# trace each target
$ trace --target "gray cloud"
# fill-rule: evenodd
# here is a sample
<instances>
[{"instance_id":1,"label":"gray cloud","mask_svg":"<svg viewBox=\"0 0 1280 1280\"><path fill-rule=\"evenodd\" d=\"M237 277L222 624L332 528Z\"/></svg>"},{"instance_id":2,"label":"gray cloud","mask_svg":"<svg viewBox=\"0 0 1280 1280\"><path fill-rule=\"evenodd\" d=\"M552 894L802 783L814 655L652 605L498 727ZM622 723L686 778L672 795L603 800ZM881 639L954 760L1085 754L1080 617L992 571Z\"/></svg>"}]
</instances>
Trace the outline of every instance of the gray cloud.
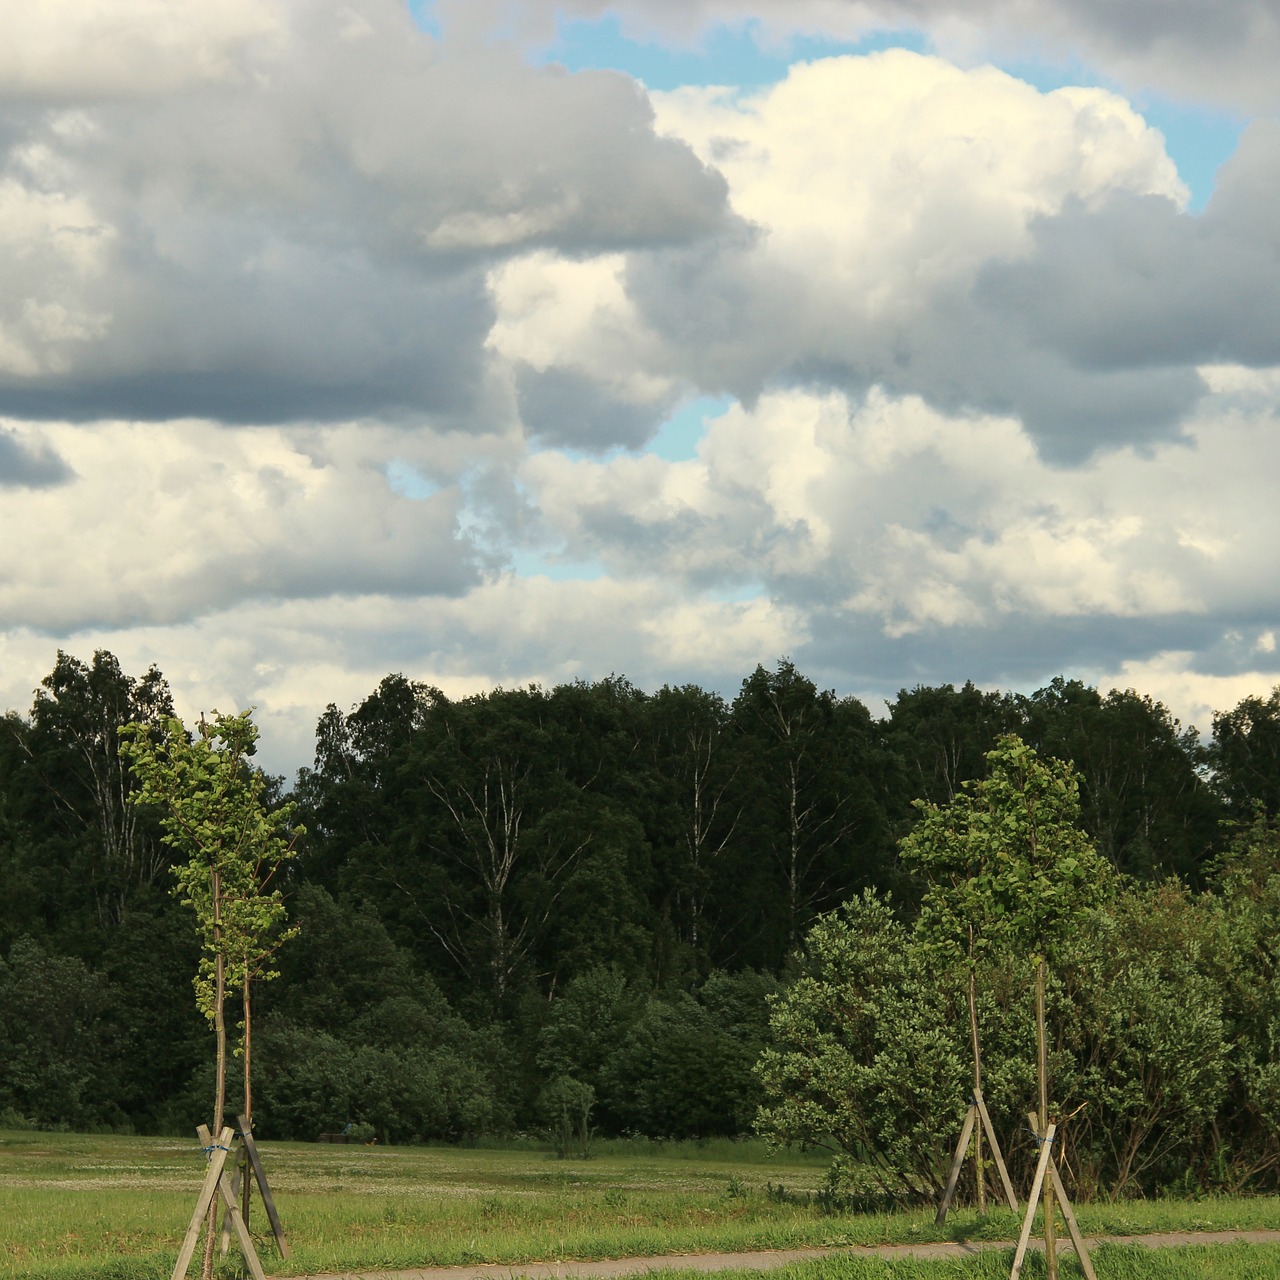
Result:
<instances>
[{"instance_id":1,"label":"gray cloud","mask_svg":"<svg viewBox=\"0 0 1280 1280\"><path fill-rule=\"evenodd\" d=\"M1140 366L1089 368L1054 346L1037 346L1032 335L1020 327L1016 309L986 316L968 300L953 312L953 327L927 322L903 343L896 366L867 369L863 384L875 381L900 394L918 394L943 412L961 415L977 411L1017 417L1049 462L1078 465L1099 450L1177 437L1206 388L1193 366L1152 367L1144 360Z\"/></svg>"},{"instance_id":2,"label":"gray cloud","mask_svg":"<svg viewBox=\"0 0 1280 1280\"><path fill-rule=\"evenodd\" d=\"M671 399L645 403L633 403L620 399L616 392L592 378L574 370L553 366L542 371L524 362L516 367L515 384L520 418L528 430L546 444L585 450L601 450L617 444L638 449L653 435L673 406Z\"/></svg>"},{"instance_id":3,"label":"gray cloud","mask_svg":"<svg viewBox=\"0 0 1280 1280\"><path fill-rule=\"evenodd\" d=\"M367 0L339 11L309 0L281 10L288 34L243 41L235 74L157 99L66 102L54 111L11 100L0 113L0 256L0 410L31 417L206 416L241 422L333 418L407 410L457 414L477 393L492 316L484 270L511 254L545 246L574 254L675 243L709 233L725 219L725 186L683 144L655 135L649 101L631 79L604 71L574 76L526 64L514 48L492 45L445 49L412 28L407 13L387 0Z\"/></svg>"},{"instance_id":4,"label":"gray cloud","mask_svg":"<svg viewBox=\"0 0 1280 1280\"><path fill-rule=\"evenodd\" d=\"M1274 588L1278 375L1207 368L1205 362L1273 363L1279 356L1280 146L1274 126L1254 126L1202 217L1178 212L1178 184L1160 144L1117 98L1039 94L990 70L970 75L909 57L827 65L823 89L730 136L754 156L702 144L741 103L688 108L686 135L735 185L656 128L648 99L626 76L540 70L523 62L520 41L549 38L551 4L529 3L530 27L495 42L486 0L443 2L444 41L414 33L398 0L236 0L205 36L200 9L174 2L185 36L171 58L136 21L117 38L52 35L21 68L0 48L0 412L77 421L0 429L0 626L19 703L52 661L52 634L83 654L104 643L136 671L156 659L196 709L257 703L302 746L325 701L353 702L397 668L454 690L624 671L645 685L693 679L725 688L785 651L823 683L862 694L967 677L1030 689L1058 672L1120 671L1128 661L1223 682L1274 666L1280 612ZM778 31L921 25L967 64L1024 39L1083 53L1132 84L1188 85L1237 103L1272 96L1280 50L1259 6L1104 5L1096 0L856 4L834 0L620 0L619 12L694 37L703 21L763 16ZM686 463L607 455L611 444L640 445L676 396L738 395ZM501 568L556 562L575 582ZM740 221L752 181L765 201Z\"/></svg>"},{"instance_id":5,"label":"gray cloud","mask_svg":"<svg viewBox=\"0 0 1280 1280\"><path fill-rule=\"evenodd\" d=\"M822 284L752 259L751 251L727 245L718 256L703 249L634 256L628 279L643 318L667 339L681 375L711 392L730 394L749 404L770 386L836 387L858 397L877 384L897 394L917 394L948 414L991 413L1018 417L1049 459L1079 463L1098 449L1177 436L1205 389L1194 363L1215 359L1251 360L1280 329L1251 325L1249 316L1232 318L1241 341L1231 346L1212 312L1231 303L1231 283L1189 298L1189 309L1161 318L1163 325L1200 326L1206 339L1196 347L1160 347L1159 334L1130 332L1141 317L1174 303L1144 274L1142 262L1108 263L1111 274L1086 274L1090 265L1064 255L989 268L975 289L966 283L941 289L922 307L901 318L867 318L852 301L822 297ZM1082 213L1043 221L1041 241L1074 219L1079 240L1094 252L1107 221L1098 215ZM1105 316L1094 290L1124 296L1113 315ZM1257 291L1269 314L1280 314L1274 298ZM1123 330L1123 341L1106 341L1114 330Z\"/></svg>"},{"instance_id":6,"label":"gray cloud","mask_svg":"<svg viewBox=\"0 0 1280 1280\"><path fill-rule=\"evenodd\" d=\"M1059 673L1111 667L1119 653L1127 659L1143 660L1174 648L1186 651L1210 650L1221 641L1222 620L1175 615L1137 619L1087 617L1046 619L1023 615L1002 618L999 623L949 628L886 638L874 624L836 610L815 609L808 617L812 638L797 648L796 662L814 672L829 672L842 687L878 688L886 698L917 683L962 682L969 678L980 684L1029 689Z\"/></svg>"},{"instance_id":7,"label":"gray cloud","mask_svg":"<svg viewBox=\"0 0 1280 1280\"><path fill-rule=\"evenodd\" d=\"M64 484L74 478L74 472L56 452L45 444L27 445L10 430L0 427L0 488L44 488Z\"/></svg>"},{"instance_id":8,"label":"gray cloud","mask_svg":"<svg viewBox=\"0 0 1280 1280\"><path fill-rule=\"evenodd\" d=\"M228 279L212 258L181 278L161 266L155 279L140 269L124 280L109 275L93 301L116 306L109 329L48 370L0 380L0 410L16 416L90 420L112 416L156 420L193 416L238 423L341 420L362 415L394 416L402 412L458 414L474 401L484 372L483 341L493 317L480 272L472 270L452 277L432 278L411 265L399 271L383 269L357 253L346 261L294 252L288 264Z\"/></svg>"},{"instance_id":9,"label":"gray cloud","mask_svg":"<svg viewBox=\"0 0 1280 1280\"><path fill-rule=\"evenodd\" d=\"M1031 342L1056 350L1082 370L1154 369L1199 363L1236 362L1259 367L1280 363L1280 238L1275 221L1264 212L1274 210L1280 191L1280 125L1259 123L1250 128L1235 159L1224 170L1221 187L1202 217L1187 217L1160 199L1117 196L1097 211L1086 211L1077 204L1035 226L1035 252L1023 261L989 265L977 287L979 303L1024 328Z\"/></svg>"},{"instance_id":10,"label":"gray cloud","mask_svg":"<svg viewBox=\"0 0 1280 1280\"><path fill-rule=\"evenodd\" d=\"M464 420L483 392L493 308L485 270L511 255L546 248L572 257L625 250L629 294L666 345L667 373L680 384L752 400L770 385L836 386L857 394L877 383L955 412L988 411L1019 415L1050 457L1075 462L1101 446L1173 435L1204 389L1191 365L1210 358L1264 362L1277 351L1276 252L1262 209L1278 185L1274 129L1254 128L1204 219L1188 218L1159 197L1129 197L1040 219L1030 260L992 263L976 282L941 282L918 308L873 317L808 273L771 260L760 237L727 214L725 181L676 140L655 135L649 102L631 80L608 72L572 76L526 65L511 47L476 40L442 45L416 32L388 0L365 0L354 21L308 1L287 9L288 40L241 41L239 74L156 100L91 103L76 114L15 106L0 115L9 143L0 170L21 194L29 239L0 263L0 335L17 354L0 362L0 412L31 418L204 416L239 423L428 414ZM518 404L531 430L546 441L583 447L642 444L669 404L610 395L610 383L558 368L516 370Z\"/></svg>"}]
</instances>

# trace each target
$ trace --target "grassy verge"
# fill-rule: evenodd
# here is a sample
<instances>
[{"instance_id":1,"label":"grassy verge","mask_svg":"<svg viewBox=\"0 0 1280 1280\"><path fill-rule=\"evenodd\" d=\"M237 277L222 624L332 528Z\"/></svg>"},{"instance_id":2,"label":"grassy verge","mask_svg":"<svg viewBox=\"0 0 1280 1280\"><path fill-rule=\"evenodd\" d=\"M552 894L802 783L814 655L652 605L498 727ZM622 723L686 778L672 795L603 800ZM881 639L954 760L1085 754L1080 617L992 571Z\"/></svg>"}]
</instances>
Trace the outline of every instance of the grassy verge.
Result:
<instances>
[{"instance_id":1,"label":"grassy verge","mask_svg":"<svg viewBox=\"0 0 1280 1280\"><path fill-rule=\"evenodd\" d=\"M1141 1247L1102 1246L1093 1254L1097 1274L1105 1280L1259 1280L1280 1275L1280 1246L1225 1245L1152 1251ZM1008 1280L1012 1251L995 1250L961 1261L887 1260L842 1257L788 1267L769 1273L771 1280ZM1046 1270L1043 1256L1030 1256L1022 1273L1026 1280L1043 1280ZM706 1280L705 1276L688 1272L666 1271L650 1273L655 1280ZM1083 1274L1072 1256L1060 1260L1061 1280L1075 1280ZM759 1272L718 1272L718 1280L760 1280Z\"/></svg>"},{"instance_id":2,"label":"grassy verge","mask_svg":"<svg viewBox=\"0 0 1280 1280\"><path fill-rule=\"evenodd\" d=\"M264 1246L264 1264L277 1275L491 1261L515 1265L534 1261L949 1239L1009 1239L1019 1224L1007 1210L981 1222L971 1210L954 1213L940 1232L927 1211L872 1215L824 1214L811 1198L825 1175L820 1159L781 1155L767 1159L755 1144L618 1144L588 1161L560 1161L533 1149L392 1149L267 1143L263 1153L295 1254L287 1267ZM103 1280L110 1277L166 1277L203 1173L203 1160L193 1141L0 1132L0 1280ZM1262 1198L1081 1206L1081 1225L1090 1235L1280 1226L1280 1201Z\"/></svg>"}]
</instances>

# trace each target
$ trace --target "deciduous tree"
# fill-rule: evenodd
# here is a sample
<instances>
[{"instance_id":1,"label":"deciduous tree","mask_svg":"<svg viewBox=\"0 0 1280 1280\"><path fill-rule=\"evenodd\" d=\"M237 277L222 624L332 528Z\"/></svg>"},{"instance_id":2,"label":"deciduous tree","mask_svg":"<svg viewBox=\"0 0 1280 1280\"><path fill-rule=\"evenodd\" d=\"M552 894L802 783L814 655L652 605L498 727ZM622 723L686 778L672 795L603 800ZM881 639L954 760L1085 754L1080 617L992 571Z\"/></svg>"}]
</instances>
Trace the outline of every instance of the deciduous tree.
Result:
<instances>
[{"instance_id":1,"label":"deciduous tree","mask_svg":"<svg viewBox=\"0 0 1280 1280\"><path fill-rule=\"evenodd\" d=\"M195 980L197 1003L214 1028L216 1045L215 1090L212 1132L221 1133L226 1102L227 1046L225 999L228 986L241 988L244 1115L252 1120L252 981L272 977L269 960L288 933L283 930L285 911L281 889L271 884L281 865L292 856L296 832L289 829L293 805L269 808L264 801L270 783L250 762L258 732L248 712L236 716L216 715L212 723L202 720L194 738L176 717L167 718L160 734L151 725L131 725L122 730L122 749L141 785L132 797L134 802L159 807L165 842L175 851L176 891L195 913L203 953ZM204 1274L212 1271L212 1216L205 1246Z\"/></svg>"}]
</instances>

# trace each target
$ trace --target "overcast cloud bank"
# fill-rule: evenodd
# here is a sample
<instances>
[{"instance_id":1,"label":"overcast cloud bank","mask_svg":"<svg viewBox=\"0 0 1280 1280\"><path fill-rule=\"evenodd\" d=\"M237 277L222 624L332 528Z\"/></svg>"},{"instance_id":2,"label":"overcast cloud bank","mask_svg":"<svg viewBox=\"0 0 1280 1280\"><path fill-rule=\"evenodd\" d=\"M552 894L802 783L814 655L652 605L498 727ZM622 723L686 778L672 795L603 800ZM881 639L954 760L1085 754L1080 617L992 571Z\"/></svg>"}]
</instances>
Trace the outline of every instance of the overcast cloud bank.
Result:
<instances>
[{"instance_id":1,"label":"overcast cloud bank","mask_svg":"<svg viewBox=\"0 0 1280 1280\"><path fill-rule=\"evenodd\" d=\"M392 0L224 5L209 13L161 0L128 0L101 12L60 5L17 8L0 75L0 693L20 710L59 646L81 654L104 645L133 670L157 661L188 711L259 706L269 764L288 771L309 757L311 727L326 701L350 705L393 669L461 693L502 684L625 673L644 686L693 680L723 688L786 652L813 677L871 703L913 683L964 680L1030 688L1060 672L1149 691L1206 728L1210 712L1280 680L1275 476L1280 468L1280 135L1272 80L1280 36L1268 7L1180 11L1156 31L1123 8L1079 4L565 3L561 17L615 12L637 34L692 42L713 21L754 22L762 40L919 26L935 47L795 62L784 81L757 91L699 84L661 95L609 70L571 74L531 57L555 33L553 6L439 3L425 32ZM1189 213L1187 188L1137 103L1149 88L1256 114L1203 213ZM1117 85L1041 91L983 60L1034 49L1086 59ZM689 460L671 462L645 447L677 407L698 396L728 397Z\"/></svg>"}]
</instances>

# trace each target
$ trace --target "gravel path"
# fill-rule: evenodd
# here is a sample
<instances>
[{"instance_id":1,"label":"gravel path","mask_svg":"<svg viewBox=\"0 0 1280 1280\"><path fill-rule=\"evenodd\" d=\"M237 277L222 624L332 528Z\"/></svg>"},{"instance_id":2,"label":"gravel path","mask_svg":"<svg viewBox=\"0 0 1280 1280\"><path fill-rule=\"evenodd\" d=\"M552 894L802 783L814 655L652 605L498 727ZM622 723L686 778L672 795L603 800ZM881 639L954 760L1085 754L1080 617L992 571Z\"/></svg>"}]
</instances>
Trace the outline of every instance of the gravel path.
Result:
<instances>
[{"instance_id":1,"label":"gravel path","mask_svg":"<svg viewBox=\"0 0 1280 1280\"><path fill-rule=\"evenodd\" d=\"M793 1263L838 1256L891 1258L962 1259L990 1249L1013 1249L1015 1241L974 1241L818 1248L756 1252L669 1255L588 1261L569 1261L520 1264L490 1264L356 1272L325 1273L310 1280L515 1280L526 1276L530 1280L609 1280L671 1270L710 1272L741 1269L770 1270ZM1280 1231L1245 1231L1177 1232L1140 1235L1088 1237L1090 1246L1106 1243L1136 1245L1154 1249L1194 1245L1238 1243L1280 1243ZM1062 1252L1071 1248L1068 1242Z\"/></svg>"}]
</instances>

